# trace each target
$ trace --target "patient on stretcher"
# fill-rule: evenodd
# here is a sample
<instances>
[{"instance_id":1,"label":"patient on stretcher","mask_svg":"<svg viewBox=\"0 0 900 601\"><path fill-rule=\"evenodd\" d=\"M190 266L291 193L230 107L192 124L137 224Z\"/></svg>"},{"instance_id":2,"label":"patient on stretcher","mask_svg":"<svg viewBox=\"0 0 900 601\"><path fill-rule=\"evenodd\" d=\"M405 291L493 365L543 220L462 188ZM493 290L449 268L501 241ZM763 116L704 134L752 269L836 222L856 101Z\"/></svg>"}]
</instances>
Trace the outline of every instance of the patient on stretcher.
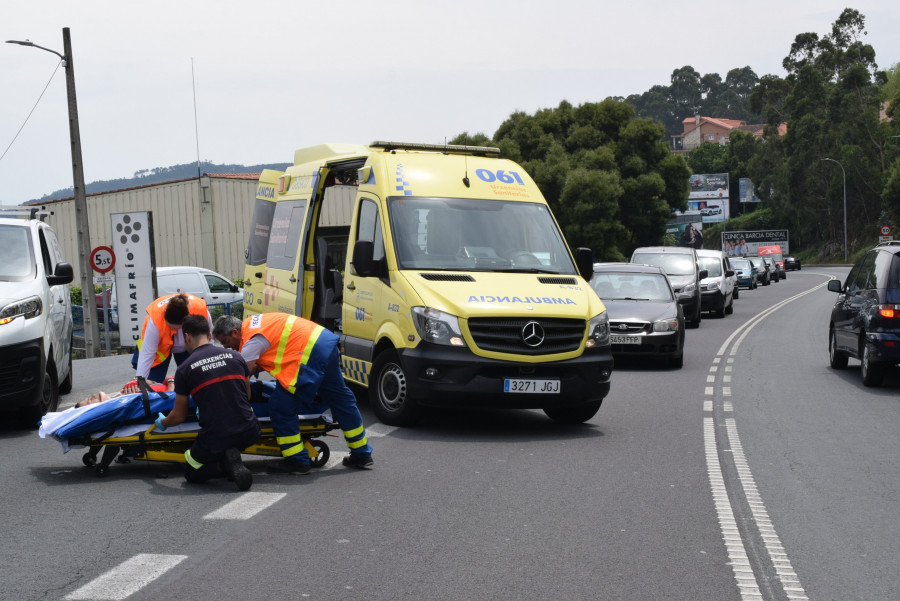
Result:
<instances>
[{"instance_id":1,"label":"patient on stretcher","mask_svg":"<svg viewBox=\"0 0 900 601\"><path fill-rule=\"evenodd\" d=\"M92 404L99 403L121 396L122 394L139 392L138 385L136 379L125 384L120 392L114 393L107 393L100 391L76 403L75 407L81 407ZM170 392L174 390L174 376L168 376L162 384L153 384L149 385L150 389L156 392Z\"/></svg>"}]
</instances>

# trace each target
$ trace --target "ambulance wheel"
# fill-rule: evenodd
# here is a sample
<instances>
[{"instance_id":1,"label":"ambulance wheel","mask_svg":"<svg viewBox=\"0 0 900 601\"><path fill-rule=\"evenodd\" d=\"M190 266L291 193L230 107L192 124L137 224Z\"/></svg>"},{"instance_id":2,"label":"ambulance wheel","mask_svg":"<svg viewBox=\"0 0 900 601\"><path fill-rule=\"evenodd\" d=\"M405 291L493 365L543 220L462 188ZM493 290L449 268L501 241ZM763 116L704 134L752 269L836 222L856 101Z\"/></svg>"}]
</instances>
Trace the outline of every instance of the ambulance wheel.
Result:
<instances>
[{"instance_id":1,"label":"ambulance wheel","mask_svg":"<svg viewBox=\"0 0 900 601\"><path fill-rule=\"evenodd\" d=\"M556 422L566 424L577 424L585 422L591 419L598 412L602 402L602 401L594 401L585 405L574 407L548 407L543 409L546 415Z\"/></svg>"},{"instance_id":2,"label":"ambulance wheel","mask_svg":"<svg viewBox=\"0 0 900 601\"><path fill-rule=\"evenodd\" d=\"M391 348L380 353L373 362L369 388L369 396L373 411L378 419L386 425L401 426L410 426L414 424L418 415L418 408L416 402L409 395L407 378L396 351Z\"/></svg>"},{"instance_id":3,"label":"ambulance wheel","mask_svg":"<svg viewBox=\"0 0 900 601\"><path fill-rule=\"evenodd\" d=\"M318 451L318 456L310 459L310 466L316 468L321 468L327 463L330 457L330 450L325 442L318 440L313 440L309 443Z\"/></svg>"},{"instance_id":4,"label":"ambulance wheel","mask_svg":"<svg viewBox=\"0 0 900 601\"><path fill-rule=\"evenodd\" d=\"M83 455L82 460L83 464L88 467L94 467L97 462L97 458L89 452Z\"/></svg>"}]
</instances>

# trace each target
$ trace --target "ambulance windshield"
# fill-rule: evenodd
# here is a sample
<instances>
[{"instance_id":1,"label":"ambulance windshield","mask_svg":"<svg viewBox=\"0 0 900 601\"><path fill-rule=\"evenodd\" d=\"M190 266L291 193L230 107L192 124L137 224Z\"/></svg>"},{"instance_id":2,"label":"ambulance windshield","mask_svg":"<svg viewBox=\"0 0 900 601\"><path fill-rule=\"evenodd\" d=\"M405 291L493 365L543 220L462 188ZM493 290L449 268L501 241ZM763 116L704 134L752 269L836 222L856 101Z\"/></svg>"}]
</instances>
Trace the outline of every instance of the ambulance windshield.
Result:
<instances>
[{"instance_id":1,"label":"ambulance windshield","mask_svg":"<svg viewBox=\"0 0 900 601\"><path fill-rule=\"evenodd\" d=\"M463 271L506 271L573 275L577 273L565 243L547 206L536 203L473 199L406 197L388 198L391 226L400 269L456 270Z\"/></svg>"}]
</instances>

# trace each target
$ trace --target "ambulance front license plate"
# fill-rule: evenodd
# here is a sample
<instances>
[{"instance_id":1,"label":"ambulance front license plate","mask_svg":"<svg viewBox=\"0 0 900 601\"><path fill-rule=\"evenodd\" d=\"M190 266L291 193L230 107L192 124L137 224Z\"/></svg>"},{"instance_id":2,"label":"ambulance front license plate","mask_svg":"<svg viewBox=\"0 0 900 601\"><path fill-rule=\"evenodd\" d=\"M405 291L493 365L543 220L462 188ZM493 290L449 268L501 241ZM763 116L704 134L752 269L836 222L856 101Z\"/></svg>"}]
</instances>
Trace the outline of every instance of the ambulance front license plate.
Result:
<instances>
[{"instance_id":1,"label":"ambulance front license plate","mask_svg":"<svg viewBox=\"0 0 900 601\"><path fill-rule=\"evenodd\" d=\"M560 391L560 380L531 379L505 379L504 384L504 393L523 393L546 394L558 394Z\"/></svg>"}]
</instances>

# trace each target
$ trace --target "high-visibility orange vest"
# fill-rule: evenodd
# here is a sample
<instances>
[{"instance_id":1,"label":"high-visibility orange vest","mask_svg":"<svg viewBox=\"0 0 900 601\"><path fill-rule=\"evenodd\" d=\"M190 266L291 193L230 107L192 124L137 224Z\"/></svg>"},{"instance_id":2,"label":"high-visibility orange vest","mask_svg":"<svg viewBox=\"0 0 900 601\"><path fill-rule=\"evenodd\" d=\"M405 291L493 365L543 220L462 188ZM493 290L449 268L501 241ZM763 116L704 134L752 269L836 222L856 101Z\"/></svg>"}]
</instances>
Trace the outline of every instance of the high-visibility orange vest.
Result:
<instances>
[{"instance_id":1,"label":"high-visibility orange vest","mask_svg":"<svg viewBox=\"0 0 900 601\"><path fill-rule=\"evenodd\" d=\"M242 322L241 335L241 347L254 336L260 334L264 336L270 344L269 348L257 359L256 364L271 375L286 389L293 394L296 390L300 373L308 364L319 336L325 331L321 325L297 316L277 312L253 315Z\"/></svg>"},{"instance_id":2,"label":"high-visibility orange vest","mask_svg":"<svg viewBox=\"0 0 900 601\"><path fill-rule=\"evenodd\" d=\"M175 331L169 328L164 318L165 310L170 299L182 293L177 293L158 298L146 308L147 315L143 324L141 340L138 341L138 348L141 348L148 322L152 320L159 334L159 342L155 354L153 367L157 366L168 358L174 345ZM188 308L189 314L202 316L208 320L209 316L206 303L202 298L184 293L188 300Z\"/></svg>"}]
</instances>

